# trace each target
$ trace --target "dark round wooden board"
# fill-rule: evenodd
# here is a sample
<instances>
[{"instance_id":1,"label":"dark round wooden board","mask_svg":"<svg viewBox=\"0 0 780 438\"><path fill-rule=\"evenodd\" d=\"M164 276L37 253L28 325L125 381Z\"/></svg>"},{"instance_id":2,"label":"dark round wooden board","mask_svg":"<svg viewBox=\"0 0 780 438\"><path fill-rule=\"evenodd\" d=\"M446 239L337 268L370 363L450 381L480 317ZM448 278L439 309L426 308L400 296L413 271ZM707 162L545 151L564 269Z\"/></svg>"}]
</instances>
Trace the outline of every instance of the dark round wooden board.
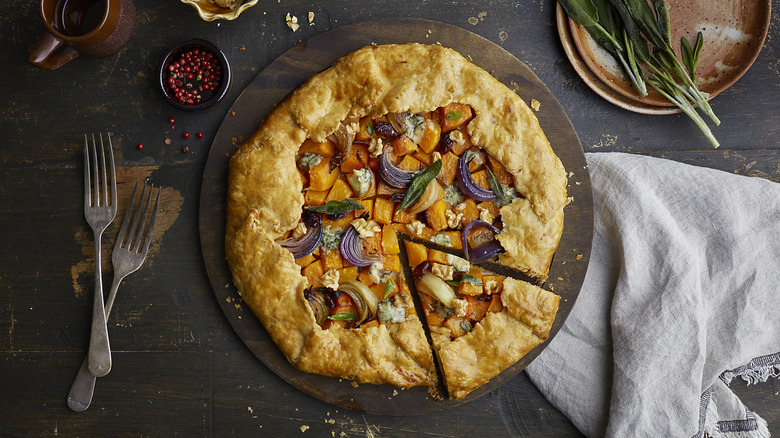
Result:
<instances>
[{"instance_id":1,"label":"dark round wooden board","mask_svg":"<svg viewBox=\"0 0 780 438\"><path fill-rule=\"evenodd\" d=\"M250 350L273 372L300 390L336 406L377 414L398 415L415 415L437 411L477 399L515 377L542 351L559 330L574 305L586 273L592 241L593 207L590 179L582 148L566 113L545 85L518 59L490 41L468 31L446 24L421 19L389 18L340 26L312 38L289 50L264 69L247 87L238 98L225 118L213 142L204 171L200 198L199 227L203 257L216 298L232 327ZM278 102L310 76L329 67L345 55L366 45L412 42L442 45L456 50L493 75L512 89L530 105L533 98L541 104L537 116L544 131L569 174L569 194L574 200L565 208L565 228L559 247L554 257L546 287L562 297L550 339L482 387L460 400L435 400L428 395L427 388L401 389L385 385L361 384L354 388L351 381L304 373L291 366L275 345L253 313L242 303L232 282L224 251L225 210L229 158L239 144L253 133Z\"/></svg>"}]
</instances>

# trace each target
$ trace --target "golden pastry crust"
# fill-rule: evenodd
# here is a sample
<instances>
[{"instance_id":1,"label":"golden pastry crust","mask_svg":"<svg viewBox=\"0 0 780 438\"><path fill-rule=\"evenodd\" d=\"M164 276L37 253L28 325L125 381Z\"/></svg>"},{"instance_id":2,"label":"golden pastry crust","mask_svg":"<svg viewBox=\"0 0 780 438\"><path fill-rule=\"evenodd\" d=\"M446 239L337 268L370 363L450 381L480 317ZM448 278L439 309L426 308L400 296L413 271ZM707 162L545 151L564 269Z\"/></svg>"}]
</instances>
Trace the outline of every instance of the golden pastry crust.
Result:
<instances>
[{"instance_id":1,"label":"golden pastry crust","mask_svg":"<svg viewBox=\"0 0 780 438\"><path fill-rule=\"evenodd\" d=\"M500 312L487 314L483 320L476 324L471 332L454 340L445 332L432 332L432 338L451 399L461 398L486 383L505 369L514 364L530 351L548 338L558 307L560 297L535 285L510 278L505 278L501 295L505 308Z\"/></svg>"},{"instance_id":2,"label":"golden pastry crust","mask_svg":"<svg viewBox=\"0 0 780 438\"><path fill-rule=\"evenodd\" d=\"M420 322L415 314L408 314L405 321L388 327L384 326L354 329L336 329L324 330L317 325L312 310L303 297L306 282L289 251L276 244L264 229L264 212L252 211L237 233L227 243L227 252L234 281L244 301L258 317L271 337L289 361L303 371L344 378L367 383L386 383L401 387L435 384L436 380L432 356Z\"/></svg>"},{"instance_id":3,"label":"golden pastry crust","mask_svg":"<svg viewBox=\"0 0 780 438\"><path fill-rule=\"evenodd\" d=\"M565 172L530 109L515 93L455 51L438 46L412 44L365 47L338 61L334 66L308 79L267 117L259 129L236 151L230 162L227 208L226 253L237 289L290 362L304 371L353 379L359 382L387 383L399 386L432 385L436 379L431 353L418 318L411 312L403 323L359 329L320 329L302 293L307 283L290 253L274 242L298 224L304 202L301 179L294 159L299 148L306 138L321 142L341 126L367 116L375 117L394 112L424 113L457 101L472 106L475 116L466 128L474 144L486 150L513 175L516 188L523 198L504 208L509 216L519 209L523 220L517 221L504 217L503 237L512 242L501 262L544 279L549 263L563 228L563 208L567 202ZM461 397L512 364L545 339L537 329L507 311L489 315L473 332L440 348L438 355L447 358L446 377L453 398Z\"/></svg>"}]
</instances>

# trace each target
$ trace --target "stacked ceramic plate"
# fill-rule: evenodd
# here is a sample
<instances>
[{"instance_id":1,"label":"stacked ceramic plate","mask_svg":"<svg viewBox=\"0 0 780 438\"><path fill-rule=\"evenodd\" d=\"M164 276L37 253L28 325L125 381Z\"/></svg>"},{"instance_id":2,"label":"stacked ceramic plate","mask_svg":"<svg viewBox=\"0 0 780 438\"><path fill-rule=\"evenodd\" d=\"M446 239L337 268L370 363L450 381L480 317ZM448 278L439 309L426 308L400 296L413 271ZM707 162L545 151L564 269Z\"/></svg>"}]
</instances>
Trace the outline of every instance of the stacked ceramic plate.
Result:
<instances>
[{"instance_id":1,"label":"stacked ceramic plate","mask_svg":"<svg viewBox=\"0 0 780 438\"><path fill-rule=\"evenodd\" d=\"M667 3L670 15L673 47L679 53L680 38L684 36L690 41L694 41L698 32L703 32L704 44L699 58L696 82L700 90L708 93L711 99L737 81L748 69L757 57L766 37L770 20L771 2L748 0L735 0L731 2L713 2L709 0L679 0ZM647 96L642 97L636 92L618 64L588 33L586 29L570 20L559 3L556 15L558 31L566 54L577 73L593 91L608 101L624 109L645 114L669 114L679 112L677 108L654 90L649 89Z\"/></svg>"}]
</instances>

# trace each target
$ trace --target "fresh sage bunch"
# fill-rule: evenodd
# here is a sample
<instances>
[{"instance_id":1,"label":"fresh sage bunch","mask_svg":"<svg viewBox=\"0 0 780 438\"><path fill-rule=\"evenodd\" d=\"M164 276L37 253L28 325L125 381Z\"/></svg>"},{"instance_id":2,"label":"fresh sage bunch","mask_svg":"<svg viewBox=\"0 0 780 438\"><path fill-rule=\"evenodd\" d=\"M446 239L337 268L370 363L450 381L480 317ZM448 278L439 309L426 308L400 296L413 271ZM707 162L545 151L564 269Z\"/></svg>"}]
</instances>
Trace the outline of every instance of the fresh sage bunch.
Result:
<instances>
[{"instance_id":1,"label":"fresh sage bunch","mask_svg":"<svg viewBox=\"0 0 780 438\"><path fill-rule=\"evenodd\" d=\"M697 111L697 107L712 120L716 127L720 122L707 101L708 94L699 90L695 84L698 57L703 44L703 36L700 31L693 46L684 36L681 40L681 50L682 64L678 59L672 47L669 14L665 2L660 0L559 0L564 9L572 20L585 27L593 38L618 61L640 95L646 97L648 85L673 103L692 119L716 149L720 145L707 124Z\"/></svg>"}]
</instances>

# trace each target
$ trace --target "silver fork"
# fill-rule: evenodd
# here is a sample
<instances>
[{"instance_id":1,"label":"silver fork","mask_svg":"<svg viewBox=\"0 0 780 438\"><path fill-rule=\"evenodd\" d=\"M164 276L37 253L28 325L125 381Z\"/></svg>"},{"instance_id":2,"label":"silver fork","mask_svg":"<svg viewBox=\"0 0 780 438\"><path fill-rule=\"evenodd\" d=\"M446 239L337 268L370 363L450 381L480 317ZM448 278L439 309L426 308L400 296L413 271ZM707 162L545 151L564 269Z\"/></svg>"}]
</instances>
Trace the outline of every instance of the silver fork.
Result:
<instances>
[{"instance_id":1,"label":"silver fork","mask_svg":"<svg viewBox=\"0 0 780 438\"><path fill-rule=\"evenodd\" d=\"M114 160L110 134L107 135L109 144L108 153L106 153L101 133L100 137L100 155L97 151L97 143L93 133L91 148L88 139L85 134L84 163L84 213L87 221L93 230L95 243L95 262L96 266L95 285L89 351L89 369L92 374L99 377L105 376L110 371L111 365L110 349L104 307L104 301L102 279L102 261L101 240L103 232L114 219L117 211L116 200L116 180ZM109 158L109 176L106 167L106 154Z\"/></svg>"},{"instance_id":2,"label":"silver fork","mask_svg":"<svg viewBox=\"0 0 780 438\"><path fill-rule=\"evenodd\" d=\"M150 245L159 207L161 189L158 188L154 207L149 220L150 206L154 189L151 185L143 207L144 196L146 192L146 185L144 184L138 204L133 215L133 207L135 203L138 182L136 182L129 205L124 218L113 250L112 261L114 268L114 277L108 298L105 307L106 320L111 311L119 285L126 276L138 270L144 262ZM80 412L86 410L90 405L94 391L96 378L88 367L89 356L87 354L72 384L67 400L68 405L72 410Z\"/></svg>"}]
</instances>

